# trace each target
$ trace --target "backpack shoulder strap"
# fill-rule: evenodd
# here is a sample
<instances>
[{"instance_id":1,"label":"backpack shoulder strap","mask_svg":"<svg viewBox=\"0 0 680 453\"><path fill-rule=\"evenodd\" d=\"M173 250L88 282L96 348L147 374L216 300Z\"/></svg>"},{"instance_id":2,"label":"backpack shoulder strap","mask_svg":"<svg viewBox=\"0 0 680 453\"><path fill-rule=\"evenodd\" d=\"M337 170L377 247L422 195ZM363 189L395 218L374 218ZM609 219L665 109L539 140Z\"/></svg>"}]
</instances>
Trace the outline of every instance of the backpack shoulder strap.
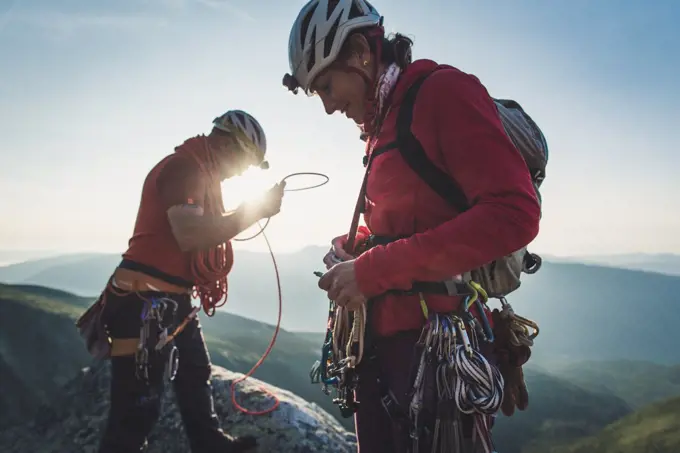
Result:
<instances>
[{"instance_id":1,"label":"backpack shoulder strap","mask_svg":"<svg viewBox=\"0 0 680 453\"><path fill-rule=\"evenodd\" d=\"M411 131L411 126L413 118L413 111L418 90L427 77L435 71L423 75L413 83L406 92L399 109L397 120L397 147L402 157L412 170L435 192L460 212L469 209L469 204L462 190L452 177L435 165L427 156L421 144Z\"/></svg>"}]
</instances>

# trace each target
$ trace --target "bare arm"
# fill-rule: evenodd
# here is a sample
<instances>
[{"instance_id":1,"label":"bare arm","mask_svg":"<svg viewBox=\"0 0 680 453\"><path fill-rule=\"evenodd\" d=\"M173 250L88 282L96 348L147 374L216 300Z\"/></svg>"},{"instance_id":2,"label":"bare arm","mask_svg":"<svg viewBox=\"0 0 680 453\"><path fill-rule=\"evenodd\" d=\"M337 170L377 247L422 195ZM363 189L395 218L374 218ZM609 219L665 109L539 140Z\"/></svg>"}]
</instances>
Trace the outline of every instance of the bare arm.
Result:
<instances>
[{"instance_id":1,"label":"bare arm","mask_svg":"<svg viewBox=\"0 0 680 453\"><path fill-rule=\"evenodd\" d=\"M207 189L205 181L196 163L189 159L179 156L173 156L163 167L157 179L156 184L160 200L167 213L167 218L173 235L182 251L205 250L222 243L227 242L257 221L260 213L244 207L223 215L211 215L205 214L202 204L205 198Z\"/></svg>"},{"instance_id":2,"label":"bare arm","mask_svg":"<svg viewBox=\"0 0 680 453\"><path fill-rule=\"evenodd\" d=\"M241 207L232 212L221 215L204 215L203 207L187 205L176 205L169 208L167 213L172 232L181 250L186 252L191 251L208 249L225 242L229 241L260 219L259 213L252 209Z\"/></svg>"}]
</instances>

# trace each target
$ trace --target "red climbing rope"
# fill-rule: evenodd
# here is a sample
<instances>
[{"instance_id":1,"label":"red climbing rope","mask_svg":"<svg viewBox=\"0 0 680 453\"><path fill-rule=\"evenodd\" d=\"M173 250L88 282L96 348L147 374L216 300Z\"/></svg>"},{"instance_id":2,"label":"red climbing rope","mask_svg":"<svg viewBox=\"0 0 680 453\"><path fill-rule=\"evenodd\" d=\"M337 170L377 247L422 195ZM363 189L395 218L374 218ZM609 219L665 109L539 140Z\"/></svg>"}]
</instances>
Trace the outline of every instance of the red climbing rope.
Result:
<instances>
[{"instance_id":1,"label":"red climbing rope","mask_svg":"<svg viewBox=\"0 0 680 453\"><path fill-rule=\"evenodd\" d=\"M231 401L235 408L241 412L250 415L264 415L272 412L278 408L280 404L280 400L271 392L263 386L259 389L268 395L274 400L274 404L269 408L258 411L252 411L243 407L237 402L236 395L236 385L244 381L254 373L265 360L273 348L280 329L280 324L282 316L282 293L280 279L280 275L276 259L269 241L261 226L261 232L266 243L271 257L275 272L278 296L278 315L275 329L267 349L255 365L245 374L240 378L233 381L231 385Z\"/></svg>"},{"instance_id":2,"label":"red climbing rope","mask_svg":"<svg viewBox=\"0 0 680 453\"><path fill-rule=\"evenodd\" d=\"M207 316L212 317L217 309L227 303L228 285L227 277L233 265L233 251L230 243L225 243L207 251L201 251L192 253L191 266L192 277L195 283L193 293L193 297L199 299L202 307Z\"/></svg>"},{"instance_id":3,"label":"red climbing rope","mask_svg":"<svg viewBox=\"0 0 680 453\"><path fill-rule=\"evenodd\" d=\"M191 263L192 278L195 283L193 296L199 299L204 312L209 316L213 316L217 308L225 305L227 301L228 289L227 277L233 266L233 251L231 242L226 242L206 251L197 251L192 254ZM273 405L266 409L258 411L252 411L241 406L236 399L236 385L244 381L254 373L269 355L275 344L279 332L282 315L282 294L279 270L273 250L264 230L269 222L269 218L263 227L258 223L260 230L255 235L245 239L234 239L242 241L251 239L262 234L267 246L274 266L278 295L278 313L277 322L272 337L266 350L258 361L246 374L231 383L231 402L237 410L247 415L264 415L272 412L279 407L280 401L273 393L264 387L260 387L261 391L271 397L274 401ZM224 210L221 189L221 181L217 176L217 162L207 143L207 139L203 140L204 149L185 148L184 152L194 157L209 184L208 196L205 205L206 213L213 215L222 214ZM283 178L282 182L294 176L305 175L320 176L326 179L321 184L295 189L289 189L285 191L297 191L310 189L318 187L328 182L328 176L318 173L294 173ZM198 153L205 153L203 160Z\"/></svg>"}]
</instances>

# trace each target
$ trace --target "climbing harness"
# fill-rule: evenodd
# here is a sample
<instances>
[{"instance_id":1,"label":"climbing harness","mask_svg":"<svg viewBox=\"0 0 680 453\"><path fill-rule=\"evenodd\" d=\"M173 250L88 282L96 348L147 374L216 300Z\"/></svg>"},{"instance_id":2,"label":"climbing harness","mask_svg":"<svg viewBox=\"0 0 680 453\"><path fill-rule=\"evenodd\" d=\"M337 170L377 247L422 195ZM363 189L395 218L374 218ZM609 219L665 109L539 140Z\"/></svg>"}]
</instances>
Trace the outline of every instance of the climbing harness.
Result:
<instances>
[{"instance_id":1,"label":"climbing harness","mask_svg":"<svg viewBox=\"0 0 680 453\"><path fill-rule=\"evenodd\" d=\"M476 452L493 453L495 449L490 432L491 423L501 407L505 393L505 382L499 368L488 361L481 352L483 343L489 349L497 341L488 316L489 295L481 285L471 280L457 283L458 293L465 296L455 313L430 313L423 292L418 292L421 309L426 321L415 349L419 354L408 407L402 409L388 388L381 397L383 405L390 416L395 410L405 414L411 441L411 452L418 453L424 446L434 453L454 452L469 453ZM329 395L335 390L334 403L338 405L342 416L349 417L356 411L360 402L354 401L354 391L359 384L356 369L363 359L367 314L366 306L352 313L330 301L327 328L320 359L313 365L310 375L312 383L320 383L324 392ZM507 319L513 334L513 344L531 346L539 331L536 323L516 314L505 298L500 298L502 309L499 315ZM472 419L472 439L466 438L471 434L463 431L463 416ZM437 395L427 395L427 389L433 381ZM433 421L424 410L435 413ZM375 241L369 239L366 246L370 248ZM318 278L324 275L320 272L314 272Z\"/></svg>"}]
</instances>

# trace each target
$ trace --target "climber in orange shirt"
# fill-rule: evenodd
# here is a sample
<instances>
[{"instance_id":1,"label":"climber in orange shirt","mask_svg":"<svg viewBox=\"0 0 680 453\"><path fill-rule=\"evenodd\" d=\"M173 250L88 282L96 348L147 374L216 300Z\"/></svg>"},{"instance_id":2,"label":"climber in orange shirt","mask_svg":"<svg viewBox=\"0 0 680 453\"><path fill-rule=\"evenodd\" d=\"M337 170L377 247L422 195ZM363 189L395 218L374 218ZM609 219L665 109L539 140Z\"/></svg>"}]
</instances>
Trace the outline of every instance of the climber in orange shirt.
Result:
<instances>
[{"instance_id":1,"label":"climber in orange shirt","mask_svg":"<svg viewBox=\"0 0 680 453\"><path fill-rule=\"evenodd\" d=\"M246 112L234 109L215 119L211 133L190 138L152 169L145 180L133 235L119 265L102 295L103 304L101 323L111 340L110 356L112 373L110 414L99 448L100 453L140 452L160 414L160 402L167 373L172 381L192 453L238 453L252 450L257 445L253 437L234 438L224 433L214 409L210 379L211 363L196 315L199 310L191 305L192 288L196 290L204 309L210 314L214 311L216 302L226 300L227 276L234 261L230 240L260 219L272 217L280 211L284 184L275 185L256 205L243 204L233 212L225 213L221 193L221 181L242 173L249 166L265 166L266 137L260 124ZM173 339L168 337L183 320L185 328Z\"/></svg>"}]
</instances>

